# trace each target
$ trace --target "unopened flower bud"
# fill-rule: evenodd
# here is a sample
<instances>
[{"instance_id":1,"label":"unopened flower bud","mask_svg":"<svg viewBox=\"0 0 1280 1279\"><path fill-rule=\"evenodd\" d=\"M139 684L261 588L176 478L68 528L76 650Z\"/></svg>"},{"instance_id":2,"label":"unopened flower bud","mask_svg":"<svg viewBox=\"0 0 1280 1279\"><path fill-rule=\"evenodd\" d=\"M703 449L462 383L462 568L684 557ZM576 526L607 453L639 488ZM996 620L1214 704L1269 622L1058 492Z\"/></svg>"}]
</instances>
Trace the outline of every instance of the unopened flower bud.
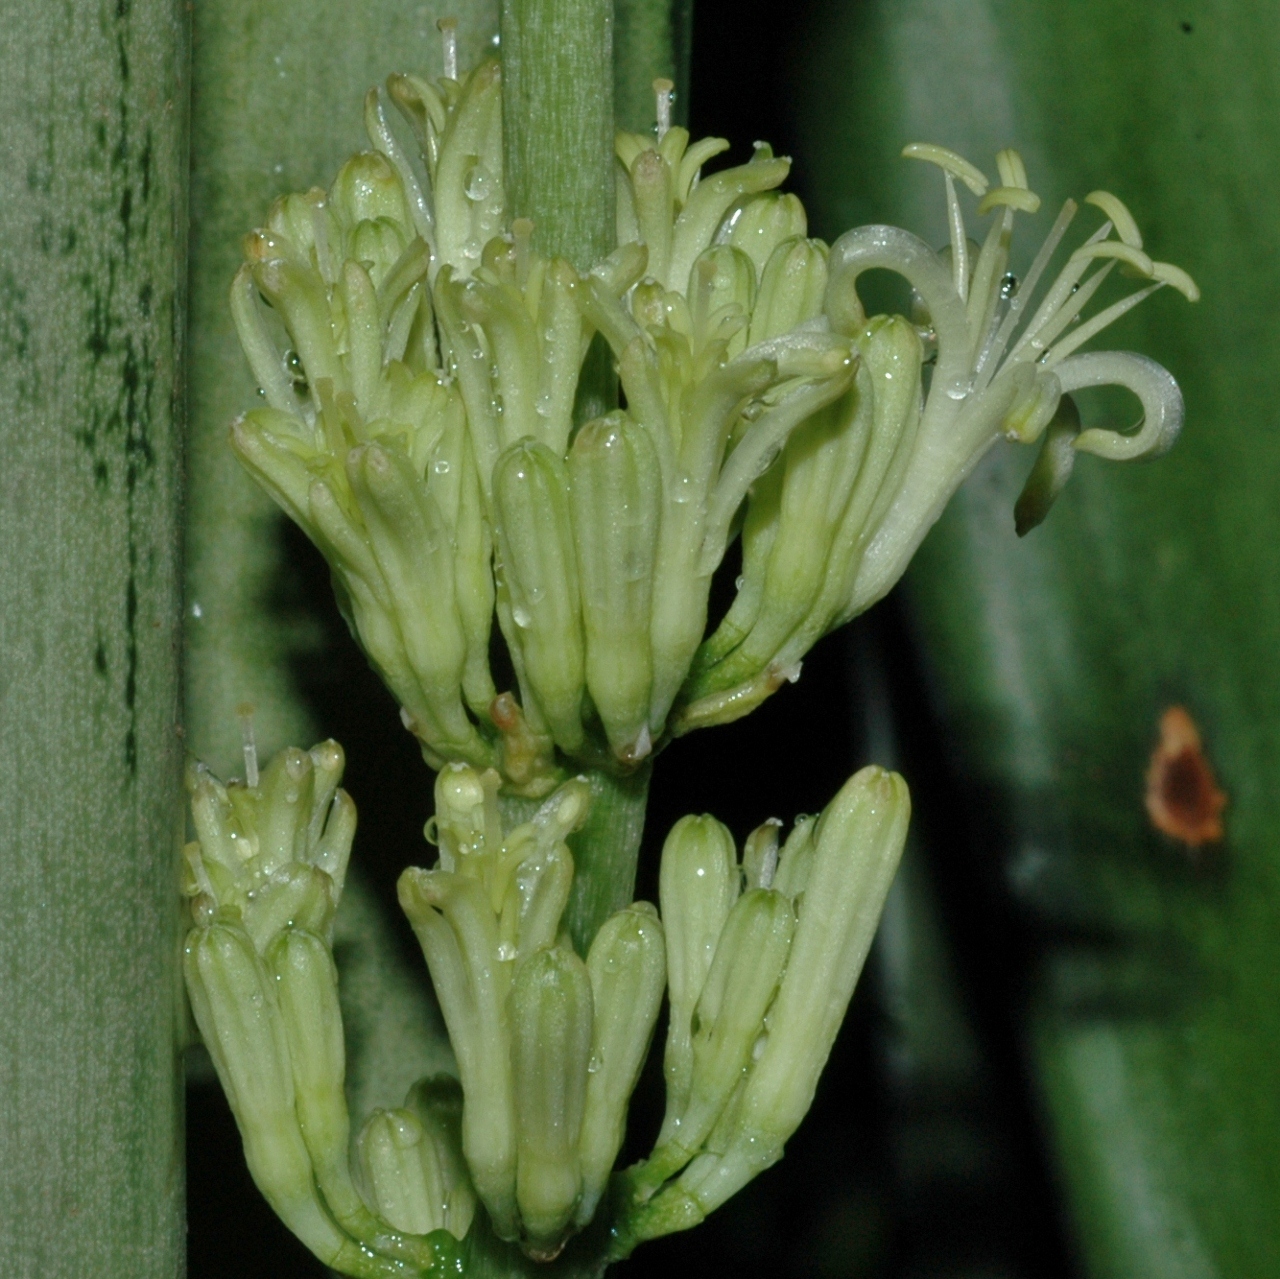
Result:
<instances>
[{"instance_id":1,"label":"unopened flower bud","mask_svg":"<svg viewBox=\"0 0 1280 1279\"><path fill-rule=\"evenodd\" d=\"M688 284L688 298L694 338L699 345L721 341L729 357L737 356L745 345L748 322L754 303L756 291L756 272L749 256L731 244L720 244L707 249L694 263Z\"/></svg>"},{"instance_id":2,"label":"unopened flower bud","mask_svg":"<svg viewBox=\"0 0 1280 1279\"><path fill-rule=\"evenodd\" d=\"M910 814L909 794L901 777L870 766L857 773L825 809L814 830L815 853L802 899L785 974L769 1015L768 1036L746 1082L731 1141L723 1154L695 1162L678 1184L708 1213L781 1155L783 1147L807 1112L872 940L902 850Z\"/></svg>"},{"instance_id":3,"label":"unopened flower bud","mask_svg":"<svg viewBox=\"0 0 1280 1279\"><path fill-rule=\"evenodd\" d=\"M184 951L184 966L192 1009L240 1131L248 1167L256 1185L288 1227L325 1262L334 1263L350 1245L333 1222L319 1198L312 1167L295 1108L295 1094L289 1048L273 982L247 934L237 927L218 923L190 933Z\"/></svg>"},{"instance_id":4,"label":"unopened flower bud","mask_svg":"<svg viewBox=\"0 0 1280 1279\"><path fill-rule=\"evenodd\" d=\"M304 193L287 193L273 201L268 211L264 228L277 256L296 255L300 264L317 267L323 273L329 262L327 194L321 189L315 186Z\"/></svg>"},{"instance_id":5,"label":"unopened flower bud","mask_svg":"<svg viewBox=\"0 0 1280 1279\"><path fill-rule=\"evenodd\" d=\"M401 182L394 168L381 153L370 151L355 154L340 169L330 193L329 207L345 228L353 231L363 222L375 223L384 219L394 226L412 228L412 222Z\"/></svg>"},{"instance_id":6,"label":"unopened flower bud","mask_svg":"<svg viewBox=\"0 0 1280 1279\"><path fill-rule=\"evenodd\" d=\"M652 747L649 716L652 683L651 626L654 569L661 507L661 482L658 459L647 429L623 413L613 413L580 429L569 458L570 494L586 642L586 683L616 757L634 763L646 758Z\"/></svg>"},{"instance_id":7,"label":"unopened flower bud","mask_svg":"<svg viewBox=\"0 0 1280 1279\"><path fill-rule=\"evenodd\" d=\"M665 930L669 1000L669 1025L664 1057L667 1097L667 1108L659 1143L670 1138L687 1103L693 1067L692 1019L727 918L738 896L740 880L733 837L726 827L709 815L691 816L680 819L669 834L663 848L660 867L660 907Z\"/></svg>"},{"instance_id":8,"label":"unopened flower bud","mask_svg":"<svg viewBox=\"0 0 1280 1279\"><path fill-rule=\"evenodd\" d=\"M753 345L782 335L821 315L827 280L827 246L819 240L797 238L784 241L776 247L764 266L752 314L748 341Z\"/></svg>"},{"instance_id":9,"label":"unopened flower bud","mask_svg":"<svg viewBox=\"0 0 1280 1279\"><path fill-rule=\"evenodd\" d=\"M666 969L664 931L655 909L647 902L637 902L607 919L596 935L586 960L593 994L593 1035L580 1147L584 1188L575 1218L579 1226L591 1221L625 1136L627 1107L645 1060L662 999Z\"/></svg>"},{"instance_id":10,"label":"unopened flower bud","mask_svg":"<svg viewBox=\"0 0 1280 1279\"><path fill-rule=\"evenodd\" d=\"M507 637L522 659L525 678L560 749L572 752L583 743L584 645L579 596L579 579L569 507L568 480L564 463L547 446L526 438L508 449L500 458L493 475L493 493L503 571L510 601L511 634Z\"/></svg>"},{"instance_id":11,"label":"unopened flower bud","mask_svg":"<svg viewBox=\"0 0 1280 1279\"><path fill-rule=\"evenodd\" d=\"M454 1050L467 1103L463 1123L463 1146L476 1190L484 1201L500 1237L513 1238L518 1232L515 1197L516 1142L507 999L510 980L506 964L499 964L499 923L482 882L464 874L408 868L399 879L399 900L421 944Z\"/></svg>"},{"instance_id":12,"label":"unopened flower bud","mask_svg":"<svg viewBox=\"0 0 1280 1279\"><path fill-rule=\"evenodd\" d=\"M345 470L366 527L368 542L394 607L404 653L416 680L418 696L410 708L432 746L447 758L484 752L475 729L464 709L461 696L461 679L466 656L466 643L454 596L455 583L450 534L432 493L418 482L401 450L371 444L350 450Z\"/></svg>"},{"instance_id":13,"label":"unopened flower bud","mask_svg":"<svg viewBox=\"0 0 1280 1279\"><path fill-rule=\"evenodd\" d=\"M688 1101L668 1139L655 1152L643 1180L658 1186L686 1163L705 1143L752 1061L753 1052L764 1028L764 1019L778 991L795 928L795 915L790 898L773 889L753 888L739 898L727 918L696 1007L693 1038L693 1065Z\"/></svg>"},{"instance_id":14,"label":"unopened flower bud","mask_svg":"<svg viewBox=\"0 0 1280 1279\"><path fill-rule=\"evenodd\" d=\"M405 1109L373 1111L357 1137L356 1148L368 1197L377 1214L396 1229L416 1234L426 1234L445 1227L445 1198L433 1145L415 1114Z\"/></svg>"},{"instance_id":15,"label":"unopened flower bud","mask_svg":"<svg viewBox=\"0 0 1280 1279\"><path fill-rule=\"evenodd\" d=\"M761 280L766 264L782 242L807 235L807 217L802 203L795 194L770 191L747 200L726 219L717 236L718 242L731 245L743 251L754 265L757 280Z\"/></svg>"},{"instance_id":16,"label":"unopened flower bud","mask_svg":"<svg viewBox=\"0 0 1280 1279\"><path fill-rule=\"evenodd\" d=\"M582 1167L579 1146L592 1041L592 990L586 964L569 950L554 947L537 952L521 964L510 995L510 1010L518 1137L517 1196L527 1250L533 1255L555 1255L573 1218L582 1188Z\"/></svg>"},{"instance_id":17,"label":"unopened flower bud","mask_svg":"<svg viewBox=\"0 0 1280 1279\"><path fill-rule=\"evenodd\" d=\"M464 1100L460 1084L452 1076L443 1074L421 1079L409 1091L404 1106L416 1115L426 1136L430 1139L445 1196L444 1227L460 1240L466 1237L475 1213L476 1196L470 1180L462 1149L461 1130Z\"/></svg>"},{"instance_id":18,"label":"unopened flower bud","mask_svg":"<svg viewBox=\"0 0 1280 1279\"><path fill-rule=\"evenodd\" d=\"M501 848L502 834L497 805L498 778L490 772L481 773L466 764L452 762L438 771L434 787L435 817L428 825L428 836L439 845L442 869L449 871L457 870L470 859Z\"/></svg>"}]
</instances>

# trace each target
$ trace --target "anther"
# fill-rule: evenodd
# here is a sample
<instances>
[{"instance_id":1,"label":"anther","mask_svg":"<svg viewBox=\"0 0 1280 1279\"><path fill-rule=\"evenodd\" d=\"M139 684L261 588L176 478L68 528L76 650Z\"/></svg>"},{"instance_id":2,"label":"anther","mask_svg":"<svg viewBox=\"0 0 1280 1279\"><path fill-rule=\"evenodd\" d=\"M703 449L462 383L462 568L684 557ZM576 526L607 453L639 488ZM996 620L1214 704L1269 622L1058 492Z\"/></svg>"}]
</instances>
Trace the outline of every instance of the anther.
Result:
<instances>
[{"instance_id":1,"label":"anther","mask_svg":"<svg viewBox=\"0 0 1280 1279\"><path fill-rule=\"evenodd\" d=\"M453 17L446 17L438 20L437 27L441 34L443 55L443 74L444 78L456 80L458 75L457 32L457 19Z\"/></svg>"},{"instance_id":2,"label":"anther","mask_svg":"<svg viewBox=\"0 0 1280 1279\"><path fill-rule=\"evenodd\" d=\"M246 786L251 789L259 785L259 774L254 725L255 706L251 703L245 702L237 706L236 713L240 726L242 736Z\"/></svg>"},{"instance_id":3,"label":"anther","mask_svg":"<svg viewBox=\"0 0 1280 1279\"><path fill-rule=\"evenodd\" d=\"M658 78L652 82L656 100L657 137L660 143L671 126L671 107L675 84L670 79Z\"/></svg>"}]
</instances>

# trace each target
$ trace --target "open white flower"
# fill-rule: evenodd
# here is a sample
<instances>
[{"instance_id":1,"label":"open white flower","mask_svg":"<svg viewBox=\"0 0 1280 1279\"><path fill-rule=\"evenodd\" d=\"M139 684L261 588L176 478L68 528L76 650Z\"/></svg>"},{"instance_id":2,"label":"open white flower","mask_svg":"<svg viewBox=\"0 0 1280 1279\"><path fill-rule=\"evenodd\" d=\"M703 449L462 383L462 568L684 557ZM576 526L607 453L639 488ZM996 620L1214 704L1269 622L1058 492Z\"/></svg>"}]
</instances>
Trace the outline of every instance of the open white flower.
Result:
<instances>
[{"instance_id":1,"label":"open white flower","mask_svg":"<svg viewBox=\"0 0 1280 1279\"><path fill-rule=\"evenodd\" d=\"M1143 355L1117 352L1079 352L1079 347L1166 283L1194 301L1199 293L1186 272L1148 257L1131 213L1115 195L1098 190L1085 198L1108 218L1066 261L1034 310L1029 304L1079 207L1067 201L1021 283L1007 271L1015 214L1039 209L1017 152L1000 151L998 187L964 159L940 147L913 143L904 154L938 164L946 183L951 245L940 254L905 229L874 224L847 232L830 249L822 322L851 339L860 365L849 391L791 432L778 462L751 488L742 525L743 569L733 606L698 654L672 725L676 733L741 717L799 673L802 658L821 636L867 609L889 591L961 482L995 440L1045 441L1014 515L1019 534L1038 523L1066 482L1078 450L1120 461L1164 451L1174 442L1183 418L1182 396L1170 373ZM1101 385L1125 386L1142 402L1143 422L1132 434L1097 428L1082 431L1070 391ZM923 332L899 316L867 316L857 291L858 278L869 269L887 269L905 277L915 291ZM1084 309L1117 265L1148 283L1083 321ZM977 212L996 215L981 249L968 240L955 180L981 197ZM921 390L931 344L937 344L927 391Z\"/></svg>"},{"instance_id":2,"label":"open white flower","mask_svg":"<svg viewBox=\"0 0 1280 1279\"><path fill-rule=\"evenodd\" d=\"M856 290L857 277L870 268L888 268L907 278L926 307L938 354L911 461L895 501L864 556L849 603L849 616L867 609L895 583L951 495L985 452L1002 434L1021 442L1035 441L1051 421L1063 393L1104 385L1124 386L1139 398L1144 415L1139 429L1129 434L1094 427L1079 434L1073 448L1116 461L1164 452L1172 445L1183 423L1183 400L1173 376L1146 356L1122 352L1077 353L1084 344L1156 290L1169 284L1195 302L1199 290L1185 271L1147 256L1136 224L1125 205L1108 191L1095 191L1084 198L1108 219L1071 253L1033 311L1029 304L1079 208L1074 200L1067 200L1021 283L1007 273L1015 214L1039 209L1040 198L1028 188L1024 165L1016 150L1003 150L996 156L1001 185L991 187L986 176L958 155L934 145L912 144L903 154L939 165L945 178L950 230L949 262L909 232L888 226L868 226L848 232L832 246L827 311L835 327L856 329L866 322ZM1149 283L1078 324L1086 307L1117 264ZM977 212L997 214L976 257L971 252L956 188L956 178L981 198Z\"/></svg>"}]
</instances>

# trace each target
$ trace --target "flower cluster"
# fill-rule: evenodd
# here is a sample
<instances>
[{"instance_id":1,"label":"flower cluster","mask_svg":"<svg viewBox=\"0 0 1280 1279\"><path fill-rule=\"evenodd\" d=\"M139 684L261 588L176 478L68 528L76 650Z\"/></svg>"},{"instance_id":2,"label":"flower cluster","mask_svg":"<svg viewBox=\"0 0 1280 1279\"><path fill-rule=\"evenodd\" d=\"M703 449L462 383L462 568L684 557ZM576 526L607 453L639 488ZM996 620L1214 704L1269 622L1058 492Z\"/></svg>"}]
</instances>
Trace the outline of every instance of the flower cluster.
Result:
<instances>
[{"instance_id":1,"label":"flower cluster","mask_svg":"<svg viewBox=\"0 0 1280 1279\"><path fill-rule=\"evenodd\" d=\"M712 817L686 817L673 828L663 849L659 896L666 930L670 1021L664 1059L668 1108L652 1156L622 1176L625 1206L617 1230L616 1255L624 1255L639 1241L693 1226L782 1156L784 1146L806 1113L868 951L906 836L911 803L902 777L871 766L853 776L819 816L800 818L780 851L778 821L766 822L747 839L739 865L731 833Z\"/></svg>"},{"instance_id":2,"label":"flower cluster","mask_svg":"<svg viewBox=\"0 0 1280 1279\"><path fill-rule=\"evenodd\" d=\"M439 844L439 862L433 870L409 869L400 877L400 901L422 945L457 1059L463 1093L462 1146L472 1178L498 1237L520 1241L532 1257L556 1255L570 1232L593 1217L622 1142L627 1106L649 1046L666 976L663 930L653 906L640 901L605 920L583 960L575 954L561 923L573 880L573 860L565 839L586 820L590 787L579 778L562 785L528 821L504 833L497 806L498 775L453 763L438 773L433 837Z\"/></svg>"},{"instance_id":3,"label":"flower cluster","mask_svg":"<svg viewBox=\"0 0 1280 1279\"><path fill-rule=\"evenodd\" d=\"M387 1189L389 1158L377 1131L363 1133L360 1143L375 1206L394 1205L381 1216L364 1203L348 1164L349 1120L344 1094L345 1054L330 928L342 887L355 826L355 804L338 786L345 761L340 747L331 740L306 752L291 748L276 756L258 778L251 752L247 782L222 785L204 766L193 766L186 777L197 838L184 849L184 883L193 924L184 946L185 975L193 1013L238 1124L252 1178L284 1222L325 1263L356 1277L404 1276L428 1270L454 1252L453 1236L464 1236L475 1204L456 1147L456 1134L432 1096L448 1086L425 1083L409 1095L409 1113L397 1118L400 1163L418 1162L417 1180L428 1192L403 1209L413 1187L394 1198Z\"/></svg>"},{"instance_id":4,"label":"flower cluster","mask_svg":"<svg viewBox=\"0 0 1280 1279\"><path fill-rule=\"evenodd\" d=\"M690 1227L777 1159L807 1110L860 971L905 839L910 802L902 778L868 767L851 779L819 818L802 818L780 851L776 820L753 833L739 862L731 834L712 817L687 817L674 826L661 855L660 911L640 900L607 919L580 958L561 924L575 874L566 838L587 818L591 788L580 778L563 783L526 822L504 831L498 809L499 776L457 762L440 770L428 834L440 851L435 868L405 870L398 891L427 961L456 1057L459 1077L419 1081L402 1107L371 1114L355 1140L356 1169L349 1168L344 1045L329 931L355 826L354 805L338 787L342 752L331 742L279 754L252 785L220 782L198 765L188 775L197 840L186 846L186 882L193 923L185 944L186 976L196 1019L238 1121L252 1177L282 1219L327 1265L356 1276L407 1275L448 1268L481 1203L494 1233L544 1261L593 1220L607 1193L625 1133L627 1108L649 1048L664 991L671 1011L665 1055L668 1113L652 1156L614 1180L611 1255L623 1256L642 1240Z\"/></svg>"},{"instance_id":5,"label":"flower cluster","mask_svg":"<svg viewBox=\"0 0 1280 1279\"><path fill-rule=\"evenodd\" d=\"M672 735L739 717L799 673L805 652L824 634L869 606L893 585L955 488L996 438L1045 442L1017 512L1020 532L1042 519L1081 450L1120 460L1168 447L1182 419L1174 380L1140 355L1076 352L1097 332L1164 283L1197 296L1186 273L1148 257L1129 211L1109 192L1087 197L1108 219L1067 261L1033 313L1028 304L1077 209L1068 201L1021 285L1007 272L1014 215L1039 207L1016 152L999 153L999 186L957 155L929 145L906 148L944 171L952 242L942 255L895 227L861 227L828 246L810 237L800 201L778 190L790 165L761 144L748 163L703 176L702 167L728 145L665 126L655 135L618 135L617 251L585 273L536 253L531 223L510 217L502 182L500 64L488 60L463 80L393 76L386 91L417 137L423 168L415 171L391 132L377 90L365 103L373 151L350 159L329 191L282 197L252 236L231 294L238 330L267 402L232 428L237 454L328 557L341 608L434 768L451 761L498 770L509 792L544 797L577 766L631 770ZM574 420L580 368L597 333L614 354L627 407L585 424ZM1105 382L1132 389L1145 411L1138 431L1081 430L1068 392ZM896 270L917 290L917 316L866 316L856 286L868 268ZM710 583L740 533L743 565L732 607L707 636ZM1085 307L1117 264L1149 284L1081 323ZM969 243L956 189L957 178L995 218L980 250ZM506 649L495 676L490 632L495 615Z\"/></svg>"},{"instance_id":6,"label":"flower cluster","mask_svg":"<svg viewBox=\"0 0 1280 1279\"><path fill-rule=\"evenodd\" d=\"M728 144L670 127L668 84L658 81L658 130L617 136L617 250L589 268L538 253L532 223L511 215L503 185L501 70L492 60L459 78L448 27L443 80L396 76L365 100L370 150L344 164L330 190L283 196L249 237L230 302L264 402L232 425L234 451L328 559L340 608L435 770L434 868L406 870L398 893L427 960L457 1060L458 1079L421 1080L400 1107L369 1116L349 1153L343 1039L329 933L355 825L336 744L286 753L226 787L198 766L188 775L197 840L186 847L187 977L194 1013L236 1114L253 1177L286 1223L328 1264L351 1275L410 1275L454 1264L463 1237L549 1260L608 1203L609 1256L697 1222L778 1157L807 1109L859 973L905 837L910 801L899 777L868 767L779 847L779 822L765 823L738 853L728 830L706 815L678 822L662 851L659 909L640 901L612 915L578 953L564 924L575 876L568 840L587 818L593 787L578 769L625 777L675 735L740 717L798 674L809 647L889 591L957 486L998 438L1042 445L1014 515L1019 534L1043 520L1082 451L1119 461L1167 449L1182 423L1182 399L1170 375L1141 356L1079 348L1160 286L1198 296L1185 272L1149 257L1129 210L1107 191L1085 197L1105 218L1031 305L1078 209L1068 200L1021 283L1008 272L1015 215L1039 208L1016 152L998 154L998 185L961 157L933 145L905 151L942 169L951 243L940 253L896 227L862 227L828 245L810 236L801 202L780 190L790 164L760 143L748 163L702 174ZM667 1114L651 1156L622 1174L612 1171L665 990ZM1144 415L1130 432L1083 426L1071 393L1106 383L1132 391ZM581 374L591 345L612 354L625 407L583 422ZM897 271L915 291L913 315L866 315L857 284L868 269ZM741 570L729 609L709 628L710 588L740 538ZM1084 311L1117 266L1144 285L1088 318ZM957 182L993 220L981 248L968 238ZM407 158L383 110L389 99L415 136L420 163ZM499 794L537 811L504 829Z\"/></svg>"}]
</instances>

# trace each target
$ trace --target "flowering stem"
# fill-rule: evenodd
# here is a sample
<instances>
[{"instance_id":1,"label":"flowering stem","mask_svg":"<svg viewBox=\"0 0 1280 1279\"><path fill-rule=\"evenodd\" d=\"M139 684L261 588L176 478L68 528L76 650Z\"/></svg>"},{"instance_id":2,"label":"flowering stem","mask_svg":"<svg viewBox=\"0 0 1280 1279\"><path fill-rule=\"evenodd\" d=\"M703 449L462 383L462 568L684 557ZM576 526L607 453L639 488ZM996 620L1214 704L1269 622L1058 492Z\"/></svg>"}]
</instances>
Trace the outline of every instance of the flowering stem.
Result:
<instances>
[{"instance_id":1,"label":"flowering stem","mask_svg":"<svg viewBox=\"0 0 1280 1279\"><path fill-rule=\"evenodd\" d=\"M503 0L500 21L503 67L503 120L506 184L514 216L533 220L535 246L546 257L566 257L580 271L587 270L612 250L616 242L615 211L613 79L613 0ZM580 375L574 419L580 423L601 415L617 404L617 385L606 346L596 339Z\"/></svg>"},{"instance_id":2,"label":"flowering stem","mask_svg":"<svg viewBox=\"0 0 1280 1279\"><path fill-rule=\"evenodd\" d=\"M533 220L535 245L545 257L564 256L580 271L585 271L610 252L616 244L613 143L613 0L503 0L500 24L503 59L503 118L506 182L514 216Z\"/></svg>"},{"instance_id":3,"label":"flowering stem","mask_svg":"<svg viewBox=\"0 0 1280 1279\"><path fill-rule=\"evenodd\" d=\"M174 876L179 769L180 488L187 71L187 9L168 0L137 0L132 6L75 4L6 9L0 46L0 103L6 139L0 163L0 476L0 538L0 648L3 652L4 726L0 741L0 895L6 914L0 933L0 1254L7 1274L169 1279L183 1270L177 897Z\"/></svg>"},{"instance_id":4,"label":"flowering stem","mask_svg":"<svg viewBox=\"0 0 1280 1279\"><path fill-rule=\"evenodd\" d=\"M637 862L653 765L648 760L635 772L624 778L599 770L591 770L587 775L592 787L593 804L586 825L569 841L575 858L575 879L564 917L577 950L584 955L603 921L633 901Z\"/></svg>"},{"instance_id":5,"label":"flowering stem","mask_svg":"<svg viewBox=\"0 0 1280 1279\"><path fill-rule=\"evenodd\" d=\"M615 244L613 3L605 0L504 0L501 12L504 88L505 177L514 215L533 220L535 241L542 254L567 257L578 270L585 270L610 252ZM576 946L583 954L604 918L631 900L650 773L648 765L623 780L601 771L589 772L594 800L588 825L571 841L576 863L574 890L565 916ZM607 348L598 342L581 374L575 418L581 421L600 415L616 402L616 382ZM620 50L630 66L634 50Z\"/></svg>"}]
</instances>

